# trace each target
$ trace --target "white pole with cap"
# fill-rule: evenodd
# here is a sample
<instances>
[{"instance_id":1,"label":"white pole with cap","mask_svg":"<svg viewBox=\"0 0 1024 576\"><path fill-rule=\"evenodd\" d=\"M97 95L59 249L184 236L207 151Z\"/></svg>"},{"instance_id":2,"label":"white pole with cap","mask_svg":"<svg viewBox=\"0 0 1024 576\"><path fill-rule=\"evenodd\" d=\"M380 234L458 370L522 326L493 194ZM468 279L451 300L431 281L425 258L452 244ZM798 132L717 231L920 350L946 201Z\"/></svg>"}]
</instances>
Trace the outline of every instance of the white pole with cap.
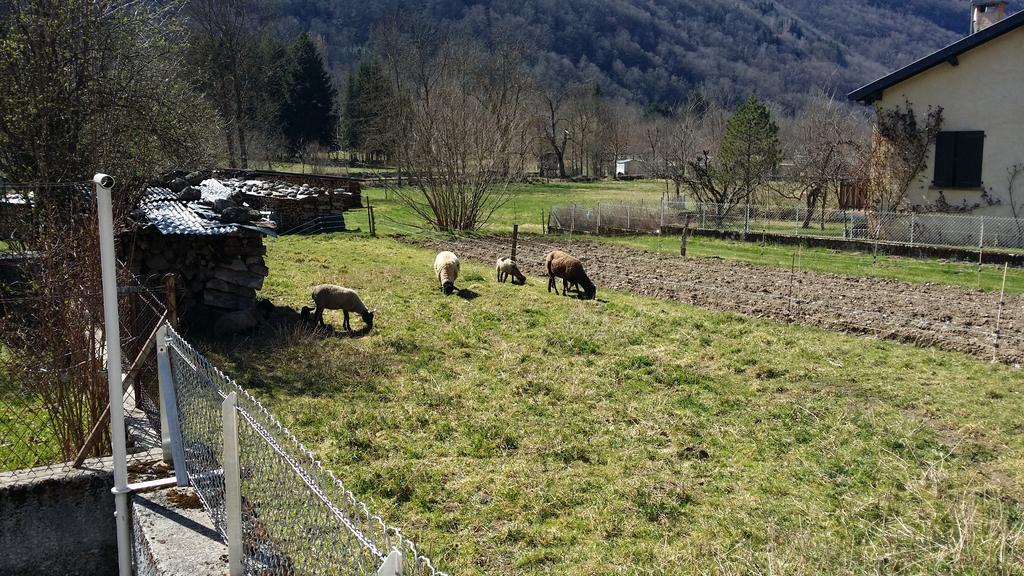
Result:
<instances>
[{"instance_id":1,"label":"white pole with cap","mask_svg":"<svg viewBox=\"0 0 1024 576\"><path fill-rule=\"evenodd\" d=\"M120 576L132 576L131 552L131 543L128 510L128 493L126 435L122 395L122 364L120 342L118 305L111 189L114 184L113 177L103 174L96 174L92 180L95 184L100 245L102 287L107 363L106 367L109 393L114 482L115 510L119 571Z\"/></svg>"}]
</instances>

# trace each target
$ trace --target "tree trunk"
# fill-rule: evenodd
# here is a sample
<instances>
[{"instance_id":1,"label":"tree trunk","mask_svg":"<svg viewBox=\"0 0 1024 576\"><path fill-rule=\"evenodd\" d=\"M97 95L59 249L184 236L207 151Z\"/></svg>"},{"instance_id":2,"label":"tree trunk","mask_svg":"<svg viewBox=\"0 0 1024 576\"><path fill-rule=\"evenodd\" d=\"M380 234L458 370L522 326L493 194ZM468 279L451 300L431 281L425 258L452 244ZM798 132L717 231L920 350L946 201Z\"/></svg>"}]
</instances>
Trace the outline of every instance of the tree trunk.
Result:
<instances>
[{"instance_id":1,"label":"tree trunk","mask_svg":"<svg viewBox=\"0 0 1024 576\"><path fill-rule=\"evenodd\" d=\"M559 150L555 148L556 157L558 161L559 175L560 178L565 179L567 178L567 174L565 169L564 150Z\"/></svg>"},{"instance_id":2,"label":"tree trunk","mask_svg":"<svg viewBox=\"0 0 1024 576\"><path fill-rule=\"evenodd\" d=\"M807 194L806 201L807 213L804 219L801 228L808 229L813 218L816 207L818 202L818 198L821 192L820 186L816 186Z\"/></svg>"}]
</instances>

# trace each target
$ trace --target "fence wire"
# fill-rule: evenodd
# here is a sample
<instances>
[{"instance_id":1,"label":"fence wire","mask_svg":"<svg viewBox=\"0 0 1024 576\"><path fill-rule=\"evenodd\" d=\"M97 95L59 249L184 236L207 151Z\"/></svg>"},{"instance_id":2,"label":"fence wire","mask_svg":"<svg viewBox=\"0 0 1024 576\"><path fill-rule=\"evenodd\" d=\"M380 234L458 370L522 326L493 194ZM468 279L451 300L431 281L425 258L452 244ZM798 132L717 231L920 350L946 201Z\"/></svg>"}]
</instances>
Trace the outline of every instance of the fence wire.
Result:
<instances>
[{"instance_id":1,"label":"fence wire","mask_svg":"<svg viewBox=\"0 0 1024 576\"><path fill-rule=\"evenodd\" d=\"M43 301L49 298L35 295L30 289L18 290L16 285L6 284L0 292L0 328L7 332L0 346L0 472L19 477L39 477L71 471L70 462L82 451L83 459L110 455L109 420L104 414L108 398L105 370L105 348L102 330L85 339L95 352L68 352L66 361L59 371L27 365L17 346L32 344L14 336L15 331L29 330L43 320L33 310L50 309ZM122 291L118 298L124 376L127 380L123 397L130 460L138 460L160 445L160 422L158 386L150 343L154 332L166 312L165 294L161 279L134 277L122 282ZM102 294L84 295L97 302L82 308L97 308ZM95 426L99 435L92 439L90 434Z\"/></svg>"},{"instance_id":2,"label":"fence wire","mask_svg":"<svg viewBox=\"0 0 1024 576\"><path fill-rule=\"evenodd\" d=\"M169 352L177 399L182 439L189 478L219 531L226 537L225 492L221 403L232 392L237 393L239 460L241 475L243 545L245 573L251 574L289 576L323 574L374 574L392 548L404 553L402 575L443 576L426 556L419 554L414 544L368 509L284 426L266 408L211 363L173 330L169 330Z\"/></svg>"},{"instance_id":3,"label":"fence wire","mask_svg":"<svg viewBox=\"0 0 1024 576\"><path fill-rule=\"evenodd\" d=\"M826 209L820 206L813 209L799 206L732 205L690 202L682 200L666 200L656 204L598 204L593 206L561 205L550 207L548 226L553 231L597 234L640 233L652 234L673 232L689 223L692 229L739 232L813 238L832 238L866 242L979 249L1024 249L1024 220L1008 217L982 216L966 214L881 212Z\"/></svg>"}]
</instances>

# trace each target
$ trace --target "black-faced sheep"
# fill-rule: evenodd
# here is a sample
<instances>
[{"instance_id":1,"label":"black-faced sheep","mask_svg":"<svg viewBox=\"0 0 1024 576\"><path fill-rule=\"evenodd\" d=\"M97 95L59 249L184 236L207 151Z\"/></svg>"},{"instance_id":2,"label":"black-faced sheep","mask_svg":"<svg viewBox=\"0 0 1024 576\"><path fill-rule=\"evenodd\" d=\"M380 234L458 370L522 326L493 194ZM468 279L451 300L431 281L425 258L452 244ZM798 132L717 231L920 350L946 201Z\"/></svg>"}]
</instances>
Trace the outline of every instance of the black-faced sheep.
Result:
<instances>
[{"instance_id":1,"label":"black-faced sheep","mask_svg":"<svg viewBox=\"0 0 1024 576\"><path fill-rule=\"evenodd\" d=\"M440 284L441 290L444 294L448 295L455 291L455 283L459 273L460 263L458 257L453 253L449 251L442 251L436 257L434 263L434 272Z\"/></svg>"},{"instance_id":2,"label":"black-faced sheep","mask_svg":"<svg viewBox=\"0 0 1024 576\"><path fill-rule=\"evenodd\" d=\"M596 295L596 287L587 275L581 262L573 256L559 250L555 250L545 255L545 263L549 278L548 291L554 290L557 295L556 277L562 279L563 295L566 295L570 284L575 286L577 293L582 288L582 298L587 299L594 299Z\"/></svg>"},{"instance_id":3,"label":"black-faced sheep","mask_svg":"<svg viewBox=\"0 0 1024 576\"><path fill-rule=\"evenodd\" d=\"M354 290L335 285L325 284L316 286L312 290L312 298L315 305L315 320L318 325L325 325L323 314L325 310L342 310L344 315L343 328L351 332L350 318L349 313L356 313L361 316L366 326L366 330L372 330L375 310L368 310ZM302 320L307 320L312 309L304 306L301 311Z\"/></svg>"},{"instance_id":4,"label":"black-faced sheep","mask_svg":"<svg viewBox=\"0 0 1024 576\"><path fill-rule=\"evenodd\" d=\"M520 271L515 261L507 257L497 259L496 268L497 281L503 283L511 276L512 278L511 282L515 285L523 285L526 281L526 277Z\"/></svg>"}]
</instances>

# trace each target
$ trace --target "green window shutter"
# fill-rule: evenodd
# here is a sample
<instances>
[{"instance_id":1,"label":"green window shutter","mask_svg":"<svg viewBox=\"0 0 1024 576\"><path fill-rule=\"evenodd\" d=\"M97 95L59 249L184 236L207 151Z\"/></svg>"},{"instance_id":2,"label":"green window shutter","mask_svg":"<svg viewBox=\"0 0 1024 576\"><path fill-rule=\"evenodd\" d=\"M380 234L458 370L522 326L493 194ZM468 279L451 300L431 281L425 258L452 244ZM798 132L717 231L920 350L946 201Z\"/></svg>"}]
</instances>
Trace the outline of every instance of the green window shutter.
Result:
<instances>
[{"instance_id":1,"label":"green window shutter","mask_svg":"<svg viewBox=\"0 0 1024 576\"><path fill-rule=\"evenodd\" d=\"M982 169L985 132L977 131L956 132L956 138L954 172L954 185L958 187L980 187L982 183Z\"/></svg>"},{"instance_id":2,"label":"green window shutter","mask_svg":"<svg viewBox=\"0 0 1024 576\"><path fill-rule=\"evenodd\" d=\"M933 185L940 187L949 187L954 185L954 174L955 152L957 137L955 132L939 132L936 139L936 147Z\"/></svg>"}]
</instances>

